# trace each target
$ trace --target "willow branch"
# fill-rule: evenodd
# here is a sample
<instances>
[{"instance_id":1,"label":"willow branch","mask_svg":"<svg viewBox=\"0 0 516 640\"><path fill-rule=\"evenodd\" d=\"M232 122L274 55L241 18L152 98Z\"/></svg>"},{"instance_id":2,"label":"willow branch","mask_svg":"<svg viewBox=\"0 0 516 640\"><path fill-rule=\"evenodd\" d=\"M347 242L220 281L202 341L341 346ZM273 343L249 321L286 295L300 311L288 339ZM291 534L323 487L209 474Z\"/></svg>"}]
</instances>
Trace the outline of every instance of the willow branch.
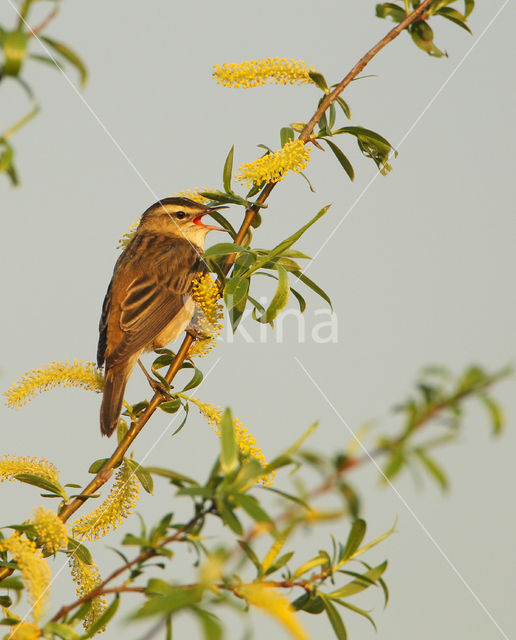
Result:
<instances>
[{"instance_id":1,"label":"willow branch","mask_svg":"<svg viewBox=\"0 0 516 640\"><path fill-rule=\"evenodd\" d=\"M54 623L65 616L71 611L84 603L96 597L109 593L114 593L122 591L145 591L137 587L131 588L127 587L107 589L105 587L120 575L134 566L142 563L158 554L160 549L173 542L185 540L182 536L186 533L208 514L214 509L213 505L208 508L201 510L185 524L179 528L176 532L161 542L157 547L143 551L132 560L122 565L114 571L106 578L94 589L87 594L66 606L62 606L52 619Z\"/></svg>"},{"instance_id":2,"label":"willow branch","mask_svg":"<svg viewBox=\"0 0 516 640\"><path fill-rule=\"evenodd\" d=\"M319 119L343 91L381 50L396 38L409 26L418 20L433 0L424 0L416 9L406 16L404 20L393 28L360 59L343 79L323 100L301 133L299 139L304 142L308 142ZM133 422L126 436L116 449L108 461L95 477L81 493L81 497L75 499L60 510L59 516L64 522L81 507L83 503L101 487L110 478L110 471L120 464L125 454L137 436L156 410L165 399L161 394L155 393L149 405L137 420ZM260 205L265 203L277 183L267 183L256 200L257 204L246 210L244 219L235 239L235 243L240 243L245 239ZM189 349L194 340L191 335L186 334L180 348L165 377L169 385L181 367L188 354ZM235 255L231 255L226 258L223 269L225 275L229 272L235 259ZM0 580L11 574L12 569L0 569Z\"/></svg>"},{"instance_id":3,"label":"willow branch","mask_svg":"<svg viewBox=\"0 0 516 640\"><path fill-rule=\"evenodd\" d=\"M104 467L81 493L81 497L64 506L59 515L64 522L93 494L107 481L107 472L115 468L121 461L134 440L159 406L165 399L159 393L155 393L150 403L141 416L133 422L127 434ZM331 93L326 96L301 134L299 138L306 142L312 133L315 126L322 115L356 76L360 73L376 54L399 35L406 27L417 20L422 12L431 4L432 0L425 1L401 23L395 26L391 31L366 53ZM257 200L257 204L246 211L244 219L235 239L237 244L243 241L259 208L268 198L276 183L268 183L261 192ZM179 350L165 377L168 383L171 383L187 356L190 347L194 339L190 334L186 334ZM228 256L223 268L224 274L228 273L235 259L234 256Z\"/></svg>"}]
</instances>

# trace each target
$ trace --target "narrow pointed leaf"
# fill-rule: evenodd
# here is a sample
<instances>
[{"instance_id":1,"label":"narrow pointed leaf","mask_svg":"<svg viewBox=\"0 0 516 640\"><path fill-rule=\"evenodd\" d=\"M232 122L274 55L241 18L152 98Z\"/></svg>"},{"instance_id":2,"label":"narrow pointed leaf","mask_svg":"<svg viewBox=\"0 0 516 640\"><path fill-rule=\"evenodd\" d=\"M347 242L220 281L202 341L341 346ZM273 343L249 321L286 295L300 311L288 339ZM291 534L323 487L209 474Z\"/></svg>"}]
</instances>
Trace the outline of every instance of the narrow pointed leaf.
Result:
<instances>
[{"instance_id":1,"label":"narrow pointed leaf","mask_svg":"<svg viewBox=\"0 0 516 640\"><path fill-rule=\"evenodd\" d=\"M82 60L71 48L64 44L48 37L44 36L40 36L40 39L48 45L75 67L79 73L81 84L83 87L87 81L87 70Z\"/></svg>"},{"instance_id":2,"label":"narrow pointed leaf","mask_svg":"<svg viewBox=\"0 0 516 640\"><path fill-rule=\"evenodd\" d=\"M328 139L325 139L325 141L329 146L333 152L350 179L350 180L354 181L354 171L351 163L338 146Z\"/></svg>"},{"instance_id":3,"label":"narrow pointed leaf","mask_svg":"<svg viewBox=\"0 0 516 640\"><path fill-rule=\"evenodd\" d=\"M234 146L232 146L226 158L223 171L223 182L224 188L227 193L232 193L231 189L231 185L233 166Z\"/></svg>"}]
</instances>

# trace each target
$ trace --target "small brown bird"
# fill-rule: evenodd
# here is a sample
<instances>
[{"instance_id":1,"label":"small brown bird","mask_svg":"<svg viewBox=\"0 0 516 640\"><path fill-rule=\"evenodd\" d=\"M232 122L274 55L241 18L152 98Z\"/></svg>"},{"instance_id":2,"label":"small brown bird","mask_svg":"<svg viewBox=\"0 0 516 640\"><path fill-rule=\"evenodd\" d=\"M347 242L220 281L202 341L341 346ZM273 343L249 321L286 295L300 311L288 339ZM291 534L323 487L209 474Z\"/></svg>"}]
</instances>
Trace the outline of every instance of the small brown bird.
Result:
<instances>
[{"instance_id":1,"label":"small brown bird","mask_svg":"<svg viewBox=\"0 0 516 640\"><path fill-rule=\"evenodd\" d=\"M207 207L183 197L170 197L157 202L146 210L132 240L118 259L104 300L99 328L97 359L99 367L105 362L105 383L100 414L101 433L110 437L116 428L121 411L126 384L139 358L144 351L163 347L176 338L188 327L194 312L195 304L190 295L193 279L207 270L202 258L205 237L210 230L226 230L219 227L206 225L201 221L204 215L224 207Z\"/></svg>"}]
</instances>

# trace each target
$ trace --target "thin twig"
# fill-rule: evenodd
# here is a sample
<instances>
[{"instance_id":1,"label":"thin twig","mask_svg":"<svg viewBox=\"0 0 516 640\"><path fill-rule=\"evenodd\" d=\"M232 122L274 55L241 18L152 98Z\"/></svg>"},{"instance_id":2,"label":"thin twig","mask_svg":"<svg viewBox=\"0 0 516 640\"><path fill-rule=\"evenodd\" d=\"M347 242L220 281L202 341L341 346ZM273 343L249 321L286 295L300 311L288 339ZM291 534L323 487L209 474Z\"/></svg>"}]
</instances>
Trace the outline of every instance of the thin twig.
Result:
<instances>
[{"instance_id":1,"label":"thin twig","mask_svg":"<svg viewBox=\"0 0 516 640\"><path fill-rule=\"evenodd\" d=\"M84 596L78 599L71 604L66 606L62 606L52 619L55 622L67 615L71 611L86 602L106 593L114 592L118 592L122 589L117 588L105 590L105 586L111 582L120 575L135 565L142 563L158 554L158 550L173 542L181 540L181 536L195 525L209 513L214 510L213 504L210 507L200 511L187 523L182 526L172 535L163 540L157 547L143 551L132 560L126 563L114 571L106 578L94 589ZM126 591L133 590L133 591L140 590L140 588L125 588Z\"/></svg>"}]
</instances>

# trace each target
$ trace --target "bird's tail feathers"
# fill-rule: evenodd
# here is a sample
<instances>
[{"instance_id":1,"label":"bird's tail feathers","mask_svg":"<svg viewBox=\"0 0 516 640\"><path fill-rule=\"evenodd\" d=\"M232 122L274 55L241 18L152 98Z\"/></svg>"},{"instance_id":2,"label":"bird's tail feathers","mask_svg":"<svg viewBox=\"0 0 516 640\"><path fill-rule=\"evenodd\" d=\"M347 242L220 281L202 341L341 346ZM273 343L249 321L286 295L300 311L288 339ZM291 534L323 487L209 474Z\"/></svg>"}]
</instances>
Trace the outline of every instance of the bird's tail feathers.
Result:
<instances>
[{"instance_id":1,"label":"bird's tail feathers","mask_svg":"<svg viewBox=\"0 0 516 640\"><path fill-rule=\"evenodd\" d=\"M106 370L105 377L103 396L100 412L100 425L102 434L110 437L117 427L122 407L124 396L126 386L134 365L128 366L127 362Z\"/></svg>"}]
</instances>

